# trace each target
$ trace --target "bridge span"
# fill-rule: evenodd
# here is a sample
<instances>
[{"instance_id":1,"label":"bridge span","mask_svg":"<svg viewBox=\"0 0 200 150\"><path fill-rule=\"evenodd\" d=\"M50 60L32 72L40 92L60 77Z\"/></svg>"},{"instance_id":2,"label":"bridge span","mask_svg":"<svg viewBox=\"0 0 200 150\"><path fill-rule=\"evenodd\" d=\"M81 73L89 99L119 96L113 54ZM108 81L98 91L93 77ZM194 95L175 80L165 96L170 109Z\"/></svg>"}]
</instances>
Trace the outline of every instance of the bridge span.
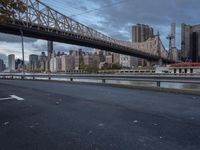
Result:
<instances>
[{"instance_id":1,"label":"bridge span","mask_svg":"<svg viewBox=\"0 0 200 150\"><path fill-rule=\"evenodd\" d=\"M133 56L146 59L150 61L157 61L161 60L167 63L174 63L175 61L170 59L166 56L166 52L160 50L151 52L145 52L141 50L136 49L131 46L131 42L118 40L112 38L101 33L78 22L70 18L51 8L45 4L40 1L36 0L23 0L24 4L27 6L27 10L23 13L17 12L15 16L11 19L10 23L4 24L0 24L0 32L12 34L17 35L21 35L22 30L24 36L42 39L54 41L63 43L72 44L83 46L100 49L122 54Z\"/></svg>"}]
</instances>

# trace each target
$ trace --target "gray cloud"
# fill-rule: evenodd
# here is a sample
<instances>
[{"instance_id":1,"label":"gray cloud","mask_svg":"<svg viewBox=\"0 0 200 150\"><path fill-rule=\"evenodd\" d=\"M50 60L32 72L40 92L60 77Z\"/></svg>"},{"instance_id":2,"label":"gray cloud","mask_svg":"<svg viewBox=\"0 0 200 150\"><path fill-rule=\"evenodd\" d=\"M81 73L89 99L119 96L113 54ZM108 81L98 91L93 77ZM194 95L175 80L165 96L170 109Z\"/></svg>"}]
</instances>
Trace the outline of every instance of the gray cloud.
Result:
<instances>
[{"instance_id":1,"label":"gray cloud","mask_svg":"<svg viewBox=\"0 0 200 150\"><path fill-rule=\"evenodd\" d=\"M102 10L96 12L96 15L105 19L97 23L101 25L100 27L92 25L97 29L106 33L115 38L127 40L131 40L131 25L139 23L147 24L155 28L155 32L159 31L164 42L167 46L166 36L170 31L170 24L173 22L177 23L177 30L180 31L180 24L182 23L195 24L199 24L199 18L197 14L200 14L200 8L199 10L200 1L198 0L155 0L151 1L147 0L129 0L119 5L115 5L111 7L102 8L107 4L113 3L113 0L101 0L96 2ZM178 40L177 44L180 45L180 32L177 32ZM120 32L118 31L124 31L124 34Z\"/></svg>"},{"instance_id":2,"label":"gray cloud","mask_svg":"<svg viewBox=\"0 0 200 150\"><path fill-rule=\"evenodd\" d=\"M180 44L180 23L199 24L200 22L198 14L200 14L200 8L199 10L200 0L152 0L154 1L146 0L128 0L123 2L118 5L114 5L111 7L104 7L107 5L118 2L123 0L97 0L99 1L89 0L86 1L80 0L73 1L69 0L57 0L57 2L53 0L44 0L44 3L63 13L68 16L72 14L84 14L74 17L78 21L110 36L117 39L131 40L131 25L139 23L147 24L155 28L155 30L160 32L162 40L167 47L169 42L165 38L170 31L170 25L172 22L176 22L178 26L177 31L178 29L177 36L179 46ZM46 51L47 47L45 42L38 43L36 39L29 38L25 38L25 42L30 44L30 52L37 52ZM20 43L22 39L18 36L14 36L5 34L0 34L0 41L4 41L9 42L6 44L16 43ZM77 46L55 43L54 49L67 52L69 49L80 48ZM97 8L101 9L88 14L83 13Z\"/></svg>"},{"instance_id":3,"label":"gray cloud","mask_svg":"<svg viewBox=\"0 0 200 150\"><path fill-rule=\"evenodd\" d=\"M100 11L96 14L102 15L108 21L115 26L120 26L120 28L123 24L132 23L141 23L165 25L174 22L180 23L185 22L194 23L198 23L198 20L195 19L197 12L200 12L200 11L198 7L200 3L200 1L198 0L156 0L152 1L146 0L130 0L125 3L111 7L103 9L103 11ZM111 3L112 0L100 0L102 1L97 1L101 7L102 6L109 2Z\"/></svg>"}]
</instances>

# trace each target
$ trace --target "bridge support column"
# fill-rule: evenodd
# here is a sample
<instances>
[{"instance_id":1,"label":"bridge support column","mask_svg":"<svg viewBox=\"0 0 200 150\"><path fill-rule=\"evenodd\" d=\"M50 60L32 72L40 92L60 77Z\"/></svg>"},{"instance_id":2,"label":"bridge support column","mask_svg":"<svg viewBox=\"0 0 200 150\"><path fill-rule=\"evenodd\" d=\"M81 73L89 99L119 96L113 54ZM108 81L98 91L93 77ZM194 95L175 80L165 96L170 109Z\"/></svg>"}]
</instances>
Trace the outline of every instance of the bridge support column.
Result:
<instances>
[{"instance_id":1,"label":"bridge support column","mask_svg":"<svg viewBox=\"0 0 200 150\"><path fill-rule=\"evenodd\" d=\"M105 84L106 83L106 79L102 79L102 83Z\"/></svg>"}]
</instances>

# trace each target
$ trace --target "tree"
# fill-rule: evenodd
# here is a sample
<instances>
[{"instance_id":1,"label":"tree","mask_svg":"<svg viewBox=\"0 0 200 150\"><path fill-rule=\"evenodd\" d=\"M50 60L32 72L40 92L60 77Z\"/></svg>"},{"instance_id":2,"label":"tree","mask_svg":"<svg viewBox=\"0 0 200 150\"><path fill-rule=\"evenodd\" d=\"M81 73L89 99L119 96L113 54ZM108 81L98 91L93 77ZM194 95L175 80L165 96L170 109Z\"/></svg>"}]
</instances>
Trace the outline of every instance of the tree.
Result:
<instances>
[{"instance_id":1,"label":"tree","mask_svg":"<svg viewBox=\"0 0 200 150\"><path fill-rule=\"evenodd\" d=\"M116 69L117 70L122 68L121 65L117 64L112 64L112 69Z\"/></svg>"},{"instance_id":2,"label":"tree","mask_svg":"<svg viewBox=\"0 0 200 150\"><path fill-rule=\"evenodd\" d=\"M97 73L99 69L96 65L89 65L87 66L86 66L85 70L89 73Z\"/></svg>"},{"instance_id":3,"label":"tree","mask_svg":"<svg viewBox=\"0 0 200 150\"><path fill-rule=\"evenodd\" d=\"M24 12L25 12L27 8L26 7L24 3L23 4L22 0L0 0L0 24L7 23L9 23L10 19L14 17L15 16L17 11Z\"/></svg>"}]
</instances>

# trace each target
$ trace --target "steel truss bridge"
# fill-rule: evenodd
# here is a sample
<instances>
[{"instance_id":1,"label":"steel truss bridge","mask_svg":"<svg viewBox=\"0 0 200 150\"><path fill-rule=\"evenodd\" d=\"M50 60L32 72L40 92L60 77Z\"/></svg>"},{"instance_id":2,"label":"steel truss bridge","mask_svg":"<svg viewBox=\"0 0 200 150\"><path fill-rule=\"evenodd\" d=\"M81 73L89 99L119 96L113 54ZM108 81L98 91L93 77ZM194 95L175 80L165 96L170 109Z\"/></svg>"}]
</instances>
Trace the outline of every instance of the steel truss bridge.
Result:
<instances>
[{"instance_id":1,"label":"steel truss bridge","mask_svg":"<svg viewBox=\"0 0 200 150\"><path fill-rule=\"evenodd\" d=\"M174 61L165 56L163 51L154 51L149 53L136 49L132 48L131 42L123 41L114 39L99 32L76 21L70 18L51 8L38 0L22 0L27 7L27 10L23 13L17 12L15 16L11 18L11 23L5 24L0 24L0 32L18 35L20 35L22 30L24 36L36 38L65 43L78 45L83 46L100 49L122 54L138 57L146 59L150 61L158 61L162 60L164 62L169 63L173 63Z\"/></svg>"}]
</instances>

